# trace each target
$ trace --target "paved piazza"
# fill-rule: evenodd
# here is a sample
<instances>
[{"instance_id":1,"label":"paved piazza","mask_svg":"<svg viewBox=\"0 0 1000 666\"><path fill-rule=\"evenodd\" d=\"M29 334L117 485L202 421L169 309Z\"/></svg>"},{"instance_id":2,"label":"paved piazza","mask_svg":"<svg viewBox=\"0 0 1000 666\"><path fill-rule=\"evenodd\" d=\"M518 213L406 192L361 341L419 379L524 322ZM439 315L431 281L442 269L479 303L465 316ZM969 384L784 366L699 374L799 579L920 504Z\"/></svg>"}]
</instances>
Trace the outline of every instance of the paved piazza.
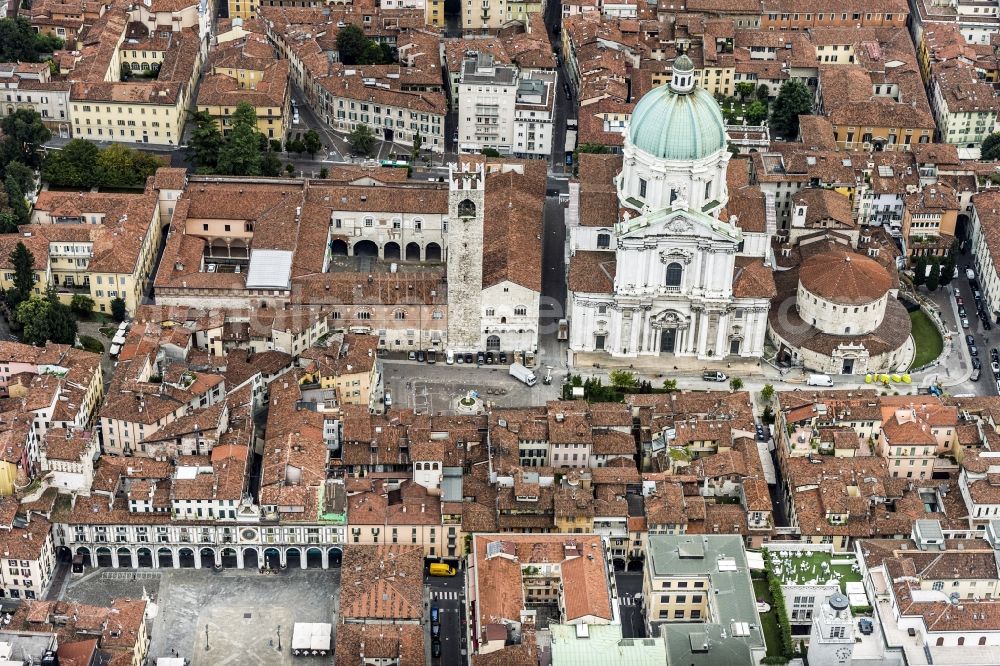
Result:
<instances>
[{"instance_id":1,"label":"paved piazza","mask_svg":"<svg viewBox=\"0 0 1000 666\"><path fill-rule=\"evenodd\" d=\"M152 622L149 662L154 664L157 657L174 656L173 649L193 666L212 666L229 664L268 665L293 664L290 646L294 622L327 622L333 624L339 596L340 570L299 570L268 574L242 570L217 573L207 570L163 570L160 574L144 571L101 569L68 584L64 600L108 606L115 597L142 598L145 593L156 606L158 614ZM327 664L330 659L295 657L294 664ZM279 624L281 628L281 651L277 648ZM205 650L207 625L209 650Z\"/></svg>"}]
</instances>

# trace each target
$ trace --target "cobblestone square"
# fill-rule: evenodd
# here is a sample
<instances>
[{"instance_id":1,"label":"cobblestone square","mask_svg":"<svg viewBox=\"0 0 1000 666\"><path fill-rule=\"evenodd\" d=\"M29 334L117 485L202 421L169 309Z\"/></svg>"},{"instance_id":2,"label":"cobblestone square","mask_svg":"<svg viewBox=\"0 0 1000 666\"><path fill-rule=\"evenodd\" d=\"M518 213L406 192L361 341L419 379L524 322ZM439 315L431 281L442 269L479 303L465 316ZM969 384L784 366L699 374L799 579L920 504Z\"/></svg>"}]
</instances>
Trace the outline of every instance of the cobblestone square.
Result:
<instances>
[{"instance_id":1,"label":"cobblestone square","mask_svg":"<svg viewBox=\"0 0 1000 666\"><path fill-rule=\"evenodd\" d=\"M101 569L68 584L64 599L105 606L118 597L142 598L144 594L156 605L157 613L151 624L149 663L155 663L156 658L176 655L188 659L193 666L224 664L284 665L292 663L291 644L293 625L297 622L325 622L334 624L339 597L340 570L289 570L276 574L261 574L254 570L235 570L216 573L209 570L163 570L157 575L131 571ZM310 664L331 663L331 659L295 657L295 663ZM279 624L281 628L281 652L277 650ZM205 651L205 629L207 625L209 650Z\"/></svg>"}]
</instances>

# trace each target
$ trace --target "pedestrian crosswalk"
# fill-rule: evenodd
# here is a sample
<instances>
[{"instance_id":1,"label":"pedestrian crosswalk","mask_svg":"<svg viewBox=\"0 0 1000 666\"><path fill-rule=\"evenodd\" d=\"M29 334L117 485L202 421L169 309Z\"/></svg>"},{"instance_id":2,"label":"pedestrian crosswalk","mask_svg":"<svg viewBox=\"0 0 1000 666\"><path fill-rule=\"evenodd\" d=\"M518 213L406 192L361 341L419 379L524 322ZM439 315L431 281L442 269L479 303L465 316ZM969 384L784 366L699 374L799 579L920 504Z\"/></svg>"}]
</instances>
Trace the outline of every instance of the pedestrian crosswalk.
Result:
<instances>
[{"instance_id":1,"label":"pedestrian crosswalk","mask_svg":"<svg viewBox=\"0 0 1000 666\"><path fill-rule=\"evenodd\" d=\"M432 590L431 594L431 598L435 600L458 600L460 595L458 591L443 590Z\"/></svg>"},{"instance_id":2,"label":"pedestrian crosswalk","mask_svg":"<svg viewBox=\"0 0 1000 666\"><path fill-rule=\"evenodd\" d=\"M619 599L620 606L641 606L641 599L633 596L625 592Z\"/></svg>"}]
</instances>

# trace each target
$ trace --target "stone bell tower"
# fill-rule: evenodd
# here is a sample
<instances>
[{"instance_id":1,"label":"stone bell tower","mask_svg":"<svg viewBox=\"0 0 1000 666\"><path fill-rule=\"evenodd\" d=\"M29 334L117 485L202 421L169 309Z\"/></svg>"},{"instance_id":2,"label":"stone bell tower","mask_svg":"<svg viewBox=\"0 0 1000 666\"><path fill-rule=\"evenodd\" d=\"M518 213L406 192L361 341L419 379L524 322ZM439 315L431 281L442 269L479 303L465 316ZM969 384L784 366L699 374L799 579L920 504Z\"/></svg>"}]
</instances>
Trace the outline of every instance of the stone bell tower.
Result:
<instances>
[{"instance_id":1,"label":"stone bell tower","mask_svg":"<svg viewBox=\"0 0 1000 666\"><path fill-rule=\"evenodd\" d=\"M447 348L457 352L473 352L482 349L481 304L483 265L485 169L483 164L449 165L449 205L447 255L448 310L448 331Z\"/></svg>"}]
</instances>

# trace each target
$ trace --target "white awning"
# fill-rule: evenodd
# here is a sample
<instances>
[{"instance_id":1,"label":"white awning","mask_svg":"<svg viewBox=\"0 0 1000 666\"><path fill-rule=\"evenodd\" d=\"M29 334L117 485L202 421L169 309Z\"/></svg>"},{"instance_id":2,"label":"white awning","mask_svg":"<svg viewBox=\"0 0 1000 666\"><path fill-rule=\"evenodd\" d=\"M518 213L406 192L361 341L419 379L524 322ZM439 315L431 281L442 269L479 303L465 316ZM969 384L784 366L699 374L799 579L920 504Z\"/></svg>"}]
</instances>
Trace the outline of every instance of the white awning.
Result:
<instances>
[{"instance_id":1,"label":"white awning","mask_svg":"<svg viewBox=\"0 0 1000 666\"><path fill-rule=\"evenodd\" d=\"M289 289L292 260L293 253L289 251L275 250L261 250L253 249L251 253L250 262L245 286L249 289Z\"/></svg>"},{"instance_id":2,"label":"white awning","mask_svg":"<svg viewBox=\"0 0 1000 666\"><path fill-rule=\"evenodd\" d=\"M764 570L764 560L762 554L756 551L746 551L746 558L748 566L751 570Z\"/></svg>"}]
</instances>

